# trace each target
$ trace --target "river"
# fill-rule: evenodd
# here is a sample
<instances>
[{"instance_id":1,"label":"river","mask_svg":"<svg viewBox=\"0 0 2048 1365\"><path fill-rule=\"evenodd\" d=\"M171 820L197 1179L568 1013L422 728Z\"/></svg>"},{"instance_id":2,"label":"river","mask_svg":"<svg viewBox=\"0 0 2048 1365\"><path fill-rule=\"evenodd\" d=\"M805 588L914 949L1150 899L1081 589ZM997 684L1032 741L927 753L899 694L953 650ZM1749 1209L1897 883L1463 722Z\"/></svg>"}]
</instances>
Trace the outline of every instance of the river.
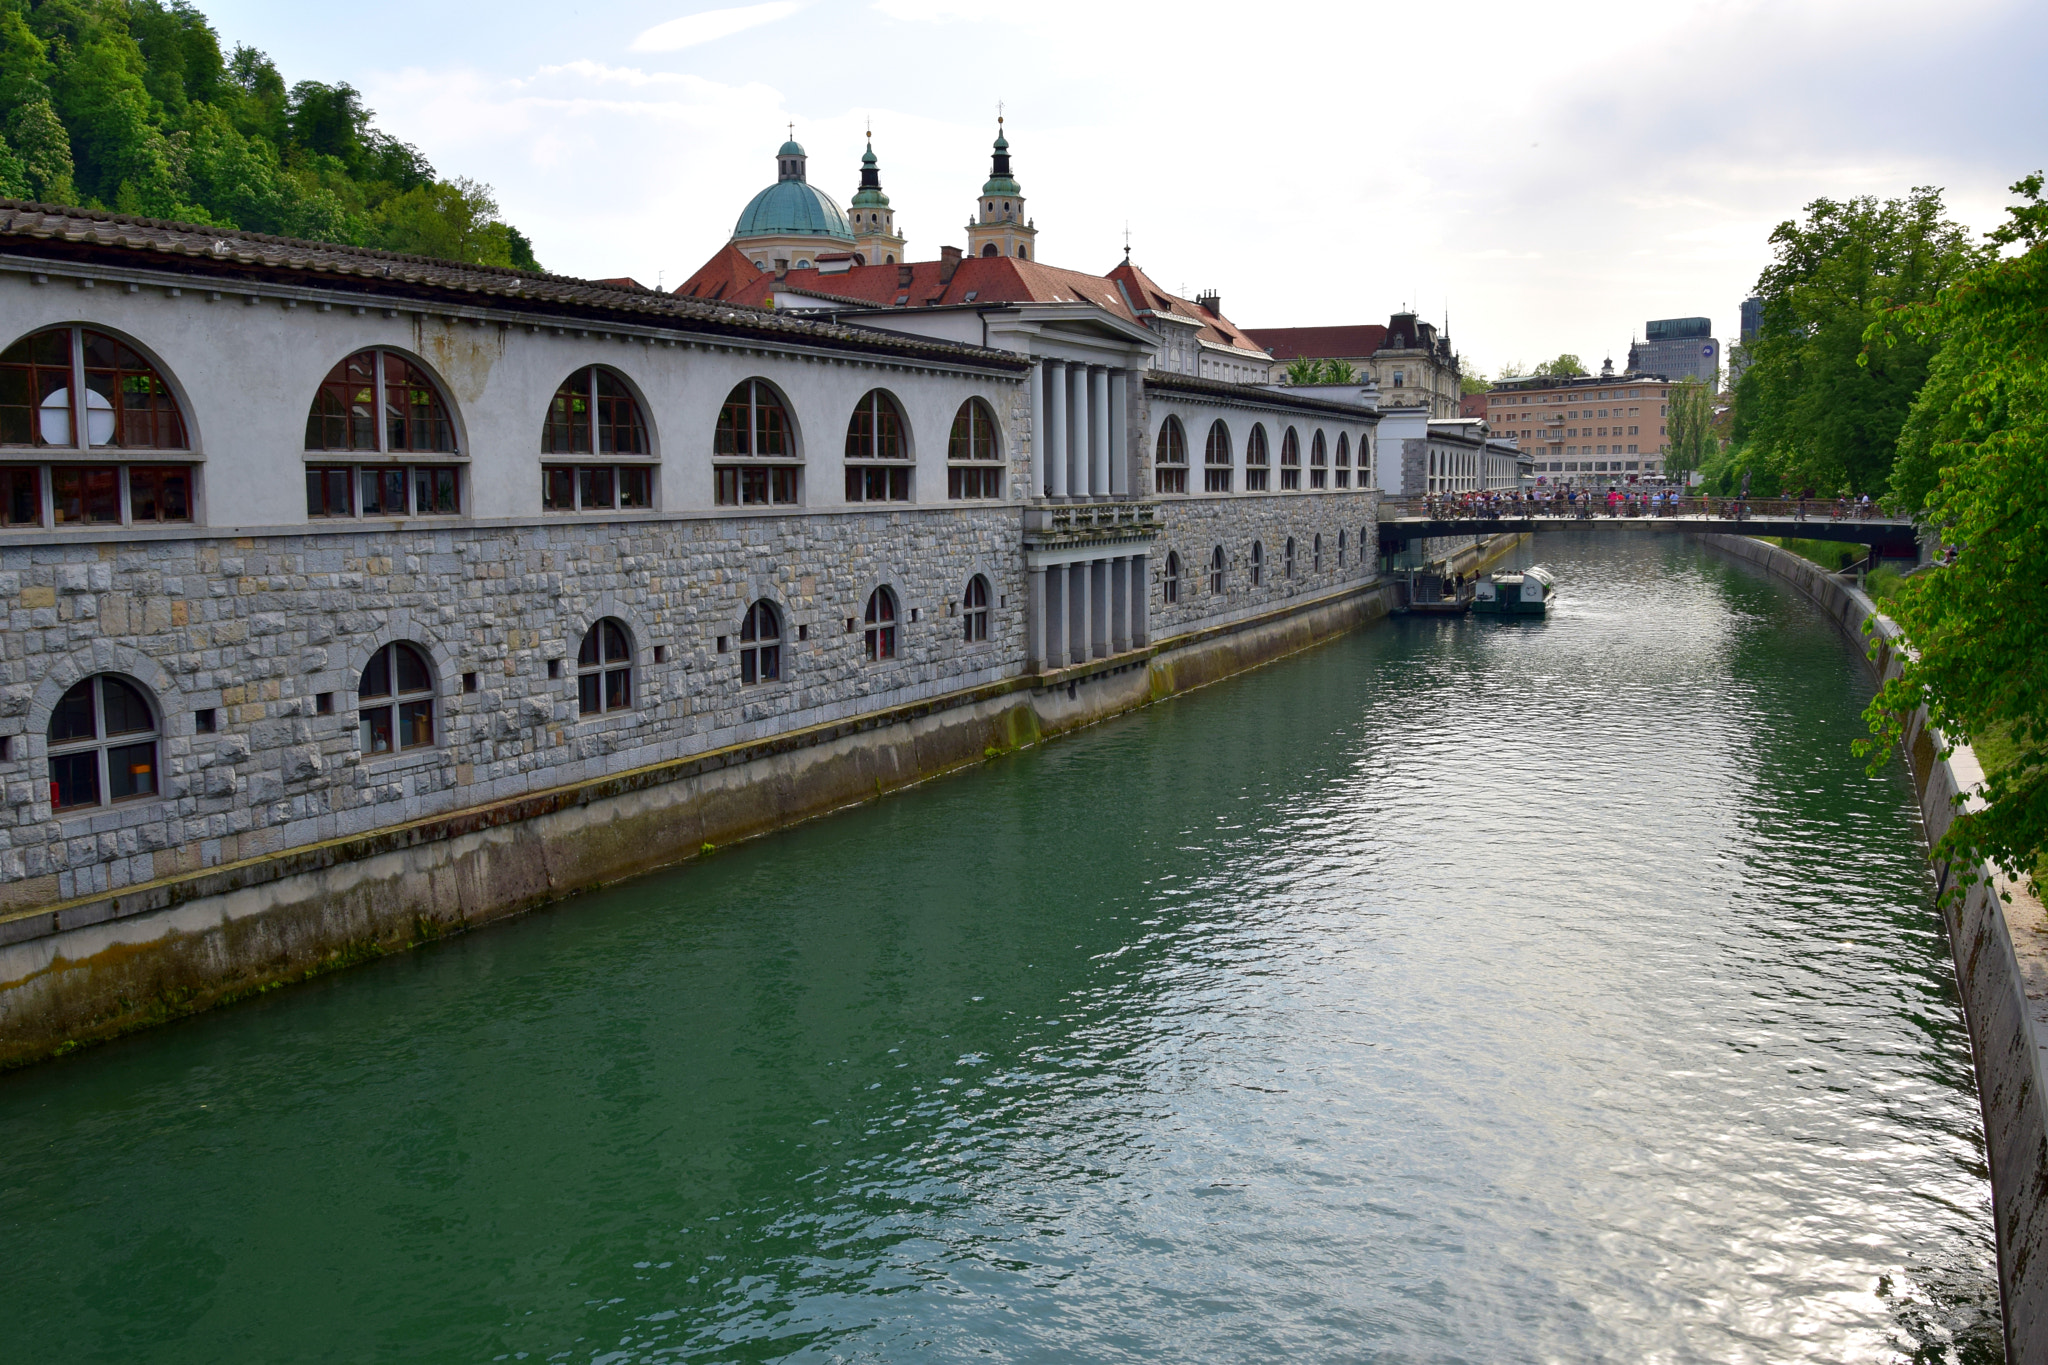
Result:
<instances>
[{"instance_id":1,"label":"river","mask_svg":"<svg viewBox=\"0 0 2048 1365\"><path fill-rule=\"evenodd\" d=\"M2000 1358L1989 1191L1967 1043L1903 766L1869 779L1847 750L1872 687L1847 641L1789 589L1689 544L1556 533L1539 542L1562 587L1547 623L1396 620L1074 737L483 931L0 1078L0 1357L10 1360L865 1361L1990 1361Z\"/></svg>"}]
</instances>

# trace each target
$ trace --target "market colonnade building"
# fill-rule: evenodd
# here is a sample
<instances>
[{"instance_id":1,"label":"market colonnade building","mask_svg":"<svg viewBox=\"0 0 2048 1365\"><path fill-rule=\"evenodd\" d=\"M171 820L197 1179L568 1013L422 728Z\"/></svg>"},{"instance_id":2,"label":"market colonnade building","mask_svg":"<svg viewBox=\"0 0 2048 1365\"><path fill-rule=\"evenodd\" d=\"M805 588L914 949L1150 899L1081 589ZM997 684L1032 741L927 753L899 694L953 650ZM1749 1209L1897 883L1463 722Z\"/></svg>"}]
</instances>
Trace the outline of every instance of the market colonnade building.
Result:
<instances>
[{"instance_id":1,"label":"market colonnade building","mask_svg":"<svg viewBox=\"0 0 2048 1365\"><path fill-rule=\"evenodd\" d=\"M0 912L68 902L1016 680L1052 674L1370 582L1376 495L1365 485L1371 411L1151 370L1151 336L1089 304L998 306L975 318L973 343L843 318L797 318L618 287L72 210L0 203L0 489L0 596L10 623L0 667ZM1356 476L1287 488L1247 461L1294 440L1354 452ZM1173 431L1229 452L1181 483Z\"/></svg>"}]
</instances>

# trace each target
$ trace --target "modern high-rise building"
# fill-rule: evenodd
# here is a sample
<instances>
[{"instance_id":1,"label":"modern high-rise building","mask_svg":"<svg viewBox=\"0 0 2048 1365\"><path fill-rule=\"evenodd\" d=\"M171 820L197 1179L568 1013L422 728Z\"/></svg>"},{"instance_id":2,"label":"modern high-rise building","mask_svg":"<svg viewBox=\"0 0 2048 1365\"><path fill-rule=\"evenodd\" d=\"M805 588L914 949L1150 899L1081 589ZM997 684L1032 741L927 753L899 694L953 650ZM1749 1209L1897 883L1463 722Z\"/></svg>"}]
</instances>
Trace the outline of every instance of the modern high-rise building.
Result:
<instances>
[{"instance_id":1,"label":"modern high-rise building","mask_svg":"<svg viewBox=\"0 0 2048 1365\"><path fill-rule=\"evenodd\" d=\"M1720 378L1720 344L1713 338L1711 320L1704 317L1648 320L1643 341L1631 343L1627 368L1632 373L1661 375L1671 380L1696 379L1718 390Z\"/></svg>"},{"instance_id":2,"label":"modern high-rise building","mask_svg":"<svg viewBox=\"0 0 2048 1365\"><path fill-rule=\"evenodd\" d=\"M1760 297L1752 296L1743 301L1740 307L1739 338L1728 355L1728 387L1732 392L1750 362L1750 349L1760 332L1762 306Z\"/></svg>"}]
</instances>

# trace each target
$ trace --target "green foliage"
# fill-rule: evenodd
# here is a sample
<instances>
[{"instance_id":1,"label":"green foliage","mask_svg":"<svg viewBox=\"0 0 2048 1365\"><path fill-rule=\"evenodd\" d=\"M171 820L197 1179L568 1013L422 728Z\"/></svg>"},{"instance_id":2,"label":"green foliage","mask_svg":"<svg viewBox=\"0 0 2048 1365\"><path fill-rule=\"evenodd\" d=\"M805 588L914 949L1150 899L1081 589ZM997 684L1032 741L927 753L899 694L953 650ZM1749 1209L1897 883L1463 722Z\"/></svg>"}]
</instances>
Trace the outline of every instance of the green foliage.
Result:
<instances>
[{"instance_id":1,"label":"green foliage","mask_svg":"<svg viewBox=\"0 0 2048 1365\"><path fill-rule=\"evenodd\" d=\"M1837 573L1867 556L1869 551L1867 546L1835 541L1794 538L1779 538L1765 537L1764 539L1820 566L1832 573Z\"/></svg>"},{"instance_id":2,"label":"green foliage","mask_svg":"<svg viewBox=\"0 0 2048 1365\"><path fill-rule=\"evenodd\" d=\"M1923 464L1933 480L1924 500L1927 518L1957 550L1954 564L1906 579L1888 605L1913 651L1865 713L1876 739L1863 744L1875 764L1902 734L1906 716L1922 706L1940 733L1996 741L2001 759L1988 777L1981 809L1960 811L1936 852L1966 869L1988 860L2016 875L2032 867L2048 843L2048 557L2048 209L2041 203L2042 178L2036 174L2013 186L2024 201L1993 241L2025 248L2020 254L1980 265L1941 291L1932 303L1900 310L1872 331L1873 356L1912 346L1941 348L1935 375L1916 401L1906 441L1924 442Z\"/></svg>"},{"instance_id":3,"label":"green foliage","mask_svg":"<svg viewBox=\"0 0 2048 1365\"><path fill-rule=\"evenodd\" d=\"M1461 395L1468 396L1489 392L1492 386L1485 374L1477 370L1461 374Z\"/></svg>"},{"instance_id":4,"label":"green foliage","mask_svg":"<svg viewBox=\"0 0 2048 1365\"><path fill-rule=\"evenodd\" d=\"M1356 370L1348 361L1301 358L1289 363L1286 371L1288 384L1294 385L1350 384L1359 382Z\"/></svg>"},{"instance_id":5,"label":"green foliage","mask_svg":"<svg viewBox=\"0 0 2048 1365\"><path fill-rule=\"evenodd\" d=\"M1667 434L1666 471L1671 478L1680 478L1704 466L1708 459L1719 450L1719 441L1714 432L1714 394L1709 386L1697 380L1687 379L1674 384L1668 391L1666 424Z\"/></svg>"},{"instance_id":6,"label":"green foliage","mask_svg":"<svg viewBox=\"0 0 2048 1365\"><path fill-rule=\"evenodd\" d=\"M1553 360L1542 362L1535 366L1531 373L1536 376L1545 377L1567 378L1589 374L1576 354L1562 353Z\"/></svg>"},{"instance_id":7,"label":"green foliage","mask_svg":"<svg viewBox=\"0 0 2048 1365\"><path fill-rule=\"evenodd\" d=\"M1509 362L1501 366L1497 376L1498 380L1507 380L1526 376L1530 374L1529 370L1521 360Z\"/></svg>"},{"instance_id":8,"label":"green foliage","mask_svg":"<svg viewBox=\"0 0 2048 1365\"><path fill-rule=\"evenodd\" d=\"M1774 258L1755 286L1763 305L1762 327L1747 348L1750 363L1735 387L1732 438L1752 446L1788 487L1810 487L1826 495L1882 491L1889 479L1898 438L1940 339L1915 333L1880 351L1865 351L1865 332L1891 310L1930 302L1941 289L1984 261L1985 253L1945 216L1939 190L1919 187L1907 198L1884 201L1868 196L1843 202L1820 198L1807 206L1804 222L1782 222L1770 237Z\"/></svg>"},{"instance_id":9,"label":"green foliage","mask_svg":"<svg viewBox=\"0 0 2048 1365\"><path fill-rule=\"evenodd\" d=\"M465 179L442 182L417 149L378 130L354 87L305 81L290 88L265 54L243 45L225 59L216 33L188 0L0 0L0 194L396 250L462 261L538 270L529 240L502 220L490 189Z\"/></svg>"}]
</instances>

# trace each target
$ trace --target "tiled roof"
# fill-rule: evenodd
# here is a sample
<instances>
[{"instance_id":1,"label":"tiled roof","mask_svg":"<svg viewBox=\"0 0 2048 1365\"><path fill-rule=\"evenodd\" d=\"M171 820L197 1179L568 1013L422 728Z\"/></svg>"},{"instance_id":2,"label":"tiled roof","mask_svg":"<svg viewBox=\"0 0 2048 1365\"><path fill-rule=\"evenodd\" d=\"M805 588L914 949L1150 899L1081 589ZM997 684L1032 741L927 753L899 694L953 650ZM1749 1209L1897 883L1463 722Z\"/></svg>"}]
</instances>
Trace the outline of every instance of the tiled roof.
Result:
<instances>
[{"instance_id":1,"label":"tiled roof","mask_svg":"<svg viewBox=\"0 0 2048 1365\"><path fill-rule=\"evenodd\" d=\"M734 243L729 242L674 291L677 296L738 303L742 291L764 275Z\"/></svg>"},{"instance_id":2,"label":"tiled roof","mask_svg":"<svg viewBox=\"0 0 2048 1365\"><path fill-rule=\"evenodd\" d=\"M1197 324L1199 337L1210 343L1248 352L1248 358L1267 359L1266 350L1250 335L1219 313L1164 290L1127 259L1109 273L1108 279L1121 284L1138 308L1179 318Z\"/></svg>"},{"instance_id":3,"label":"tiled roof","mask_svg":"<svg viewBox=\"0 0 2048 1365\"><path fill-rule=\"evenodd\" d=\"M1355 358L1369 357L1380 349L1386 338L1386 326L1370 325L1248 329L1248 335L1267 350L1277 360Z\"/></svg>"},{"instance_id":4,"label":"tiled roof","mask_svg":"<svg viewBox=\"0 0 2048 1365\"><path fill-rule=\"evenodd\" d=\"M1161 371L1149 371L1143 378L1145 388L1190 396L1233 400L1355 420L1377 422L1379 414L1376 410L1358 405L1304 397L1287 390L1254 385L1239 384Z\"/></svg>"},{"instance_id":5,"label":"tiled roof","mask_svg":"<svg viewBox=\"0 0 2048 1365\"><path fill-rule=\"evenodd\" d=\"M503 308L530 313L602 315L619 322L684 331L732 333L805 344L947 358L1008 369L1022 368L1026 361L1009 353L833 325L733 305L733 301L687 298L624 285L506 268L464 264L399 253L0 198L0 249L84 264L138 268L174 268L211 278L224 290L250 290L262 287L346 288L396 303Z\"/></svg>"}]
</instances>

